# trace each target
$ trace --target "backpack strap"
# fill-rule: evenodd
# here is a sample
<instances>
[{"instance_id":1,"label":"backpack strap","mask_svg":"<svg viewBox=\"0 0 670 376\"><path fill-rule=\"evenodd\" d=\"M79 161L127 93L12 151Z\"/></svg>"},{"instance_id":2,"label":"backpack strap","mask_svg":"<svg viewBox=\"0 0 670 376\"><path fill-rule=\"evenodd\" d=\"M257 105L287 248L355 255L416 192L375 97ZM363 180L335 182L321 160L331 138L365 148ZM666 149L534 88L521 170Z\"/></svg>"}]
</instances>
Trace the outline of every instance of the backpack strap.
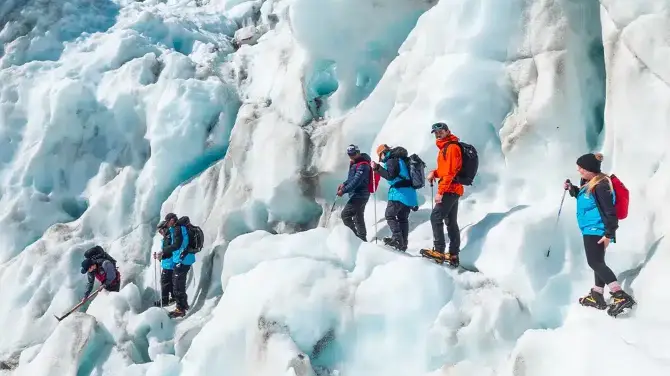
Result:
<instances>
[{"instance_id":1,"label":"backpack strap","mask_svg":"<svg viewBox=\"0 0 670 376\"><path fill-rule=\"evenodd\" d=\"M441 149L442 154L444 159L446 159L446 153L449 146L454 144L458 145L460 143L456 141L449 141L445 147Z\"/></svg>"}]
</instances>

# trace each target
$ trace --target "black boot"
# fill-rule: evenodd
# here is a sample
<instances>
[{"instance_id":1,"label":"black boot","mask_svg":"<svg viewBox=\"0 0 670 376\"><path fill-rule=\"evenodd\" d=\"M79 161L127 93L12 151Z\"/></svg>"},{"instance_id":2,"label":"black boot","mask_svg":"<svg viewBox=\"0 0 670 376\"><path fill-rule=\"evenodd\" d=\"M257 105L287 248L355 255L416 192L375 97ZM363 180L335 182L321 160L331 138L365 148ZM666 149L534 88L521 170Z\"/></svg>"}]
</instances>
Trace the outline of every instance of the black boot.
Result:
<instances>
[{"instance_id":1,"label":"black boot","mask_svg":"<svg viewBox=\"0 0 670 376\"><path fill-rule=\"evenodd\" d=\"M628 294L624 290L620 290L609 294L611 295L611 302L607 311L608 315L615 317L620 314L626 309L632 308L636 303L634 299Z\"/></svg>"},{"instance_id":2,"label":"black boot","mask_svg":"<svg viewBox=\"0 0 670 376\"><path fill-rule=\"evenodd\" d=\"M178 318L183 317L186 315L186 311L182 309L178 308L176 308L176 309L168 314L169 317L172 318Z\"/></svg>"},{"instance_id":3,"label":"black boot","mask_svg":"<svg viewBox=\"0 0 670 376\"><path fill-rule=\"evenodd\" d=\"M584 306L588 307L592 307L601 310L607 309L607 304L602 293L597 292L592 289L589 294L579 299L579 303Z\"/></svg>"},{"instance_id":4,"label":"black boot","mask_svg":"<svg viewBox=\"0 0 670 376\"><path fill-rule=\"evenodd\" d=\"M382 239L385 245L396 249L397 250L402 251L406 251L406 247L397 239L390 237L386 237Z\"/></svg>"}]
</instances>

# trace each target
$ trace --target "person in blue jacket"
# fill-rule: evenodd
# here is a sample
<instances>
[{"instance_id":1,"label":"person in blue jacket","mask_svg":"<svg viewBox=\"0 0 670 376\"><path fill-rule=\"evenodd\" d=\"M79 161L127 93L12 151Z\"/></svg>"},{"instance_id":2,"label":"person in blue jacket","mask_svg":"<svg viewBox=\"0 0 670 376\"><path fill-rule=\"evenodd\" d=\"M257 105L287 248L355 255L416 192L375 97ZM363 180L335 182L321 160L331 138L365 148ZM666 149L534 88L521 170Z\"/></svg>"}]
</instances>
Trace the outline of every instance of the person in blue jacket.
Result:
<instances>
[{"instance_id":1,"label":"person in blue jacket","mask_svg":"<svg viewBox=\"0 0 670 376\"><path fill-rule=\"evenodd\" d=\"M162 235L163 239L162 240L161 252L153 254L155 259L161 259L161 275L160 279L161 287L161 299L153 304L156 306L166 306L175 303L173 291L173 280L174 264L172 260L172 252L169 251L169 247L172 241L169 236L168 227L168 221L162 220L157 227L158 232ZM168 214L169 218L172 219L174 218Z\"/></svg>"},{"instance_id":2,"label":"person in blue jacket","mask_svg":"<svg viewBox=\"0 0 670 376\"><path fill-rule=\"evenodd\" d=\"M601 172L601 164L603 157L600 153L593 154L589 153L577 158L577 164L581 179L579 187L572 185L568 179L564 186L571 196L577 198L577 207L576 214L578 224L583 236L583 241L588 264L594 272L595 282L588 295L579 299L580 304L602 310L608 307L603 295L606 284L609 288L612 301L609 306L608 314L615 316L636 304L632 297L622 289L614 273L605 263L605 251L611 242L615 241L615 234L618 227L618 219L615 208L616 196L608 176Z\"/></svg>"},{"instance_id":3,"label":"person in blue jacket","mask_svg":"<svg viewBox=\"0 0 670 376\"><path fill-rule=\"evenodd\" d=\"M183 317L189 308L187 301L186 286L186 278L191 267L195 261L195 254L188 252L189 238L187 229L185 225L188 221L188 217L177 218L176 214L172 213L168 213L165 217L166 238L161 256L163 260L171 260L163 265L167 266L172 265L173 272L172 283L172 294L176 303L176 309L170 313L170 317Z\"/></svg>"},{"instance_id":4,"label":"person in blue jacket","mask_svg":"<svg viewBox=\"0 0 670 376\"><path fill-rule=\"evenodd\" d=\"M388 145L384 144L377 147L377 154L382 165L373 162L373 170L383 178L388 181L390 188L388 194L388 202L385 214L385 218L392 233L392 236L383 239L385 244L402 251L407 251L409 228L409 220L410 210L418 210L418 202L416 190L412 187L409 169L408 156L407 150L401 147L390 148Z\"/></svg>"},{"instance_id":5,"label":"person in blue jacket","mask_svg":"<svg viewBox=\"0 0 670 376\"><path fill-rule=\"evenodd\" d=\"M350 158L350 162L347 180L338 187L337 196L340 197L347 193L349 194L349 199L341 213L342 222L353 231L355 235L365 242L367 239L367 233L364 215L365 208L371 194L369 186L372 176L370 163L372 158L366 153L361 153L360 149L355 145L349 145L347 149L347 154Z\"/></svg>"}]
</instances>

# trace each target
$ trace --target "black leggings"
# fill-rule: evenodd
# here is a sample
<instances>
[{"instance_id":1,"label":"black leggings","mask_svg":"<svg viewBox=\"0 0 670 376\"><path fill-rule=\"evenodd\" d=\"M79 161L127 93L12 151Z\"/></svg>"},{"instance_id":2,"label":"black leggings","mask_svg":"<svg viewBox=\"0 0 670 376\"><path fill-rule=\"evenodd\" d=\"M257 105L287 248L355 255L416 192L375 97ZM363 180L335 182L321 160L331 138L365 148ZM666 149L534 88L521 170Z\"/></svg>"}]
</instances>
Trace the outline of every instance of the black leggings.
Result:
<instances>
[{"instance_id":1,"label":"black leggings","mask_svg":"<svg viewBox=\"0 0 670 376\"><path fill-rule=\"evenodd\" d=\"M594 272L595 280L595 285L602 288L606 285L616 281L616 277L612 270L605 264L605 251L604 244L598 244L598 242L603 236L588 235L584 235L583 240L588 264Z\"/></svg>"}]
</instances>

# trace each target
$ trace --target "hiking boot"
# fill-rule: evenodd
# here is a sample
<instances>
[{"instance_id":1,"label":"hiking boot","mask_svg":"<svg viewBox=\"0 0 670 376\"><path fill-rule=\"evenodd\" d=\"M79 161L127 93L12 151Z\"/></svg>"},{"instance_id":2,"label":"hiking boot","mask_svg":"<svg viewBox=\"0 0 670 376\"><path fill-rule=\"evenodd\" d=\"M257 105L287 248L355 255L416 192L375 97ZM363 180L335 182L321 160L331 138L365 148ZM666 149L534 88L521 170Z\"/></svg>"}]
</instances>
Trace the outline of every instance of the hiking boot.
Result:
<instances>
[{"instance_id":1,"label":"hiking boot","mask_svg":"<svg viewBox=\"0 0 670 376\"><path fill-rule=\"evenodd\" d=\"M400 251L406 251L407 247L403 245L400 241L391 237L386 237L382 239L385 245L396 249Z\"/></svg>"},{"instance_id":2,"label":"hiking boot","mask_svg":"<svg viewBox=\"0 0 670 376\"><path fill-rule=\"evenodd\" d=\"M620 314L626 309L632 308L636 303L634 299L628 294L622 290L610 293L611 297L611 302L607 311L608 315L615 317Z\"/></svg>"},{"instance_id":3,"label":"hiking boot","mask_svg":"<svg viewBox=\"0 0 670 376\"><path fill-rule=\"evenodd\" d=\"M445 261L445 256L444 252L432 248L430 249L422 249L420 250L420 254L425 257L430 258L437 262L441 264Z\"/></svg>"},{"instance_id":4,"label":"hiking boot","mask_svg":"<svg viewBox=\"0 0 670 376\"><path fill-rule=\"evenodd\" d=\"M450 266L455 267L459 267L460 265L459 255L458 254L454 254L446 253L444 257L445 257L445 260Z\"/></svg>"},{"instance_id":5,"label":"hiking boot","mask_svg":"<svg viewBox=\"0 0 670 376\"><path fill-rule=\"evenodd\" d=\"M601 310L607 309L607 304L602 293L597 292L592 289L586 296L579 298L579 302L582 306L591 307Z\"/></svg>"},{"instance_id":6,"label":"hiking boot","mask_svg":"<svg viewBox=\"0 0 670 376\"><path fill-rule=\"evenodd\" d=\"M184 317L187 311L176 308L175 310L169 313L169 317L171 318L175 318Z\"/></svg>"}]
</instances>

